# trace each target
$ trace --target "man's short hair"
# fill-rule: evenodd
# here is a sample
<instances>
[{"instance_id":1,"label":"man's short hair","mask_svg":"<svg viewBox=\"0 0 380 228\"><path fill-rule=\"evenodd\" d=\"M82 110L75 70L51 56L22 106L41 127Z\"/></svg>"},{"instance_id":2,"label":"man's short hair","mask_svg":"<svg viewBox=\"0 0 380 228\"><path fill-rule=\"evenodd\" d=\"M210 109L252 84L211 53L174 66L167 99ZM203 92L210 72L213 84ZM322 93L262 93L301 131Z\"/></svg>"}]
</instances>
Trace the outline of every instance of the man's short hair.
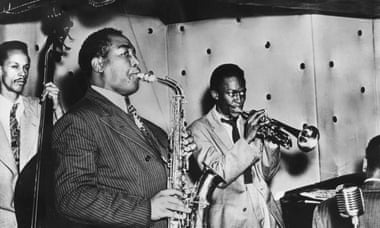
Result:
<instances>
[{"instance_id":1,"label":"man's short hair","mask_svg":"<svg viewBox=\"0 0 380 228\"><path fill-rule=\"evenodd\" d=\"M88 36L82 45L79 53L78 62L81 69L89 78L92 70L91 62L94 57L105 57L108 53L110 49L111 43L110 36L121 36L127 38L122 33L122 31L111 28L104 28L93 33ZM131 48L134 48L131 43Z\"/></svg>"},{"instance_id":2,"label":"man's short hair","mask_svg":"<svg viewBox=\"0 0 380 228\"><path fill-rule=\"evenodd\" d=\"M223 64L218 66L212 73L210 80L210 89L212 90L219 91L224 79L226 78L233 77L231 76L238 78L244 88L246 84L246 82L244 76L244 72L238 65L230 63L226 63L228 64Z\"/></svg>"},{"instance_id":3,"label":"man's short hair","mask_svg":"<svg viewBox=\"0 0 380 228\"><path fill-rule=\"evenodd\" d=\"M23 52L24 54L28 56L29 61L30 61L28 53L28 49L27 44L21 41L15 40L11 40L13 41L6 41L1 44L0 45L0 65L3 65L5 61L8 57L9 51L15 50L19 50Z\"/></svg>"},{"instance_id":4,"label":"man's short hair","mask_svg":"<svg viewBox=\"0 0 380 228\"><path fill-rule=\"evenodd\" d=\"M377 135L370 140L366 149L366 156L365 154L367 161L367 167L372 170L378 168L380 168L380 135Z\"/></svg>"}]
</instances>

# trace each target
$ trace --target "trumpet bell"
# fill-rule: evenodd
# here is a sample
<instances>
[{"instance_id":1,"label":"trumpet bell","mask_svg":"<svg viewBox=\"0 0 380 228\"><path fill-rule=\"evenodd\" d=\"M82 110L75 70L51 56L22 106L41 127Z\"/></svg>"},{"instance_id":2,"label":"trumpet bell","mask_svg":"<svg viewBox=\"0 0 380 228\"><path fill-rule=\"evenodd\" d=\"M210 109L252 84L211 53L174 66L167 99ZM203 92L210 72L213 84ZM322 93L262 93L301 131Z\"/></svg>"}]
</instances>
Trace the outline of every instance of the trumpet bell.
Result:
<instances>
[{"instance_id":1,"label":"trumpet bell","mask_svg":"<svg viewBox=\"0 0 380 228\"><path fill-rule=\"evenodd\" d=\"M314 126L305 124L303 127L303 128L299 133L297 139L297 144L300 150L301 150L304 152L309 152L315 148L318 143L319 137L320 137L319 130Z\"/></svg>"}]
</instances>

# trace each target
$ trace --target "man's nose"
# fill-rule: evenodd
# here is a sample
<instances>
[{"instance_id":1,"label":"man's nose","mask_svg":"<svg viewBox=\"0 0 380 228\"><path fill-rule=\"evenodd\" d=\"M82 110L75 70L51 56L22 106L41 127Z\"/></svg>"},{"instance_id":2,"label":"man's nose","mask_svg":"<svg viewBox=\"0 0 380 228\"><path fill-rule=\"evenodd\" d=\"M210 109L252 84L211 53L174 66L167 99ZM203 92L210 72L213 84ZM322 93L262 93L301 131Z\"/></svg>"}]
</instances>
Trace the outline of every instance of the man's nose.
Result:
<instances>
[{"instance_id":1,"label":"man's nose","mask_svg":"<svg viewBox=\"0 0 380 228\"><path fill-rule=\"evenodd\" d=\"M129 61L131 61L131 65L135 67L139 65L139 62L136 56L132 56L131 60Z\"/></svg>"},{"instance_id":2,"label":"man's nose","mask_svg":"<svg viewBox=\"0 0 380 228\"><path fill-rule=\"evenodd\" d=\"M21 67L18 73L20 76L26 77L26 76L28 73L28 69L22 68Z\"/></svg>"}]
</instances>

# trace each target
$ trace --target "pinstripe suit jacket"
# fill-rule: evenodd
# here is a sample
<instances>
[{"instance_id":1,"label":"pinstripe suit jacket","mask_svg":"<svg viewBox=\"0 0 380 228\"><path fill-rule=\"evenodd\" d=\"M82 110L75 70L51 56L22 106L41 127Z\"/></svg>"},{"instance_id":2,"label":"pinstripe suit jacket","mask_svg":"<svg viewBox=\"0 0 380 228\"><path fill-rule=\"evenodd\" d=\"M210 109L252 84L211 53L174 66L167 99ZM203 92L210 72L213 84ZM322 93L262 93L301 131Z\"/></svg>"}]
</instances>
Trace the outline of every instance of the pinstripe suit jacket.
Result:
<instances>
[{"instance_id":1,"label":"pinstripe suit jacket","mask_svg":"<svg viewBox=\"0 0 380 228\"><path fill-rule=\"evenodd\" d=\"M364 214L359 217L359 228L375 228L380 227L380 183L371 181L363 184L362 189L364 201ZM336 199L335 197L327 200L322 203L315 208L313 218L313 228L352 228L353 226L350 218L344 218L340 216L338 212Z\"/></svg>"},{"instance_id":2,"label":"pinstripe suit jacket","mask_svg":"<svg viewBox=\"0 0 380 228\"><path fill-rule=\"evenodd\" d=\"M151 132L157 144L155 148L146 142L142 134L135 124L132 116L125 113L103 96L90 88L83 99L57 122L54 128L52 138L52 146L57 158L57 167L55 173L56 206L59 212L68 219L75 222L80 227L166 227L166 220L155 222L150 221L151 212L150 198L161 190L166 188L167 170L163 157L167 157L167 135L159 128L148 121L144 120L146 128Z\"/></svg>"}]
</instances>

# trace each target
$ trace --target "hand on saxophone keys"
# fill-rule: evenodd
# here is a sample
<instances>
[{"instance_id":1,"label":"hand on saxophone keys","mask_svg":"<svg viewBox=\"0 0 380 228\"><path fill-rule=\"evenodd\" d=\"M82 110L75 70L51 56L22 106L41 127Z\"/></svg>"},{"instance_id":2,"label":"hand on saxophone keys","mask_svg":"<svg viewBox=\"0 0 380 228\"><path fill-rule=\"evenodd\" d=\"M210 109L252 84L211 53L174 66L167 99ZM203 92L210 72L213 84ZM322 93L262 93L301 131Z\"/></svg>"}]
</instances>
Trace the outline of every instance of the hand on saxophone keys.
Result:
<instances>
[{"instance_id":1,"label":"hand on saxophone keys","mask_svg":"<svg viewBox=\"0 0 380 228\"><path fill-rule=\"evenodd\" d=\"M159 192L150 200L151 206L151 220L154 221L159 220L165 218L178 218L181 214L186 213L191 213L191 208L186 207L182 199L186 197L181 191L174 189L167 189Z\"/></svg>"},{"instance_id":2,"label":"hand on saxophone keys","mask_svg":"<svg viewBox=\"0 0 380 228\"><path fill-rule=\"evenodd\" d=\"M195 150L199 149L197 144L195 143L194 139L189 130L184 130L182 134L183 138L183 142L184 150L189 157Z\"/></svg>"}]
</instances>

